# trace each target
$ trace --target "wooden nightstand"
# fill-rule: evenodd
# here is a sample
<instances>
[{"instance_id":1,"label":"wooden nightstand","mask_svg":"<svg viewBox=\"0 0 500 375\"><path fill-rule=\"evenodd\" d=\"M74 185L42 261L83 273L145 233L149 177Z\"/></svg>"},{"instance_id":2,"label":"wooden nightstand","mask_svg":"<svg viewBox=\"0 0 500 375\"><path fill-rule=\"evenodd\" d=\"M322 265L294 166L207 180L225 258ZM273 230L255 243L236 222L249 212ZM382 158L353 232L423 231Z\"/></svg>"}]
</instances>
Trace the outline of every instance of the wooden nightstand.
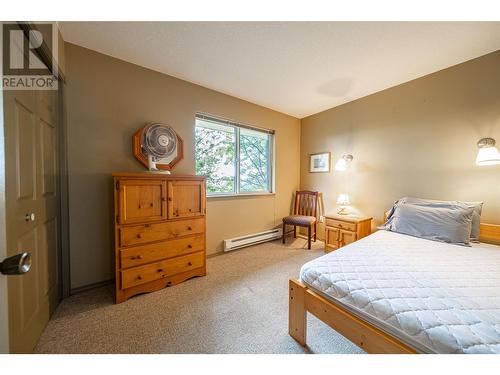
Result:
<instances>
[{"instance_id":1,"label":"wooden nightstand","mask_svg":"<svg viewBox=\"0 0 500 375\"><path fill-rule=\"evenodd\" d=\"M325 220L325 252L330 252L355 241L364 237L371 233L371 225L372 217L365 217L346 215L330 214L324 216Z\"/></svg>"}]
</instances>

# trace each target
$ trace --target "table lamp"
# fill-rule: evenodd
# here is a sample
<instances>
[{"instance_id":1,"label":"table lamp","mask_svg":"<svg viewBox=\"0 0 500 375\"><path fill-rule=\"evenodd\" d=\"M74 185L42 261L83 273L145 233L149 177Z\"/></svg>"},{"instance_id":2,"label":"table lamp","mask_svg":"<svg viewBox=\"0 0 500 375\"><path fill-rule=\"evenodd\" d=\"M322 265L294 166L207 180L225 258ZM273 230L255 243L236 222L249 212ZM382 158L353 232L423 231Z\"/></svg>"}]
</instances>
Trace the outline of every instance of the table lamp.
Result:
<instances>
[{"instance_id":1,"label":"table lamp","mask_svg":"<svg viewBox=\"0 0 500 375\"><path fill-rule=\"evenodd\" d=\"M337 213L343 215L347 214L346 208L350 205L350 201L349 197L347 193L340 193L337 199L337 204L341 206L339 208L337 212Z\"/></svg>"}]
</instances>

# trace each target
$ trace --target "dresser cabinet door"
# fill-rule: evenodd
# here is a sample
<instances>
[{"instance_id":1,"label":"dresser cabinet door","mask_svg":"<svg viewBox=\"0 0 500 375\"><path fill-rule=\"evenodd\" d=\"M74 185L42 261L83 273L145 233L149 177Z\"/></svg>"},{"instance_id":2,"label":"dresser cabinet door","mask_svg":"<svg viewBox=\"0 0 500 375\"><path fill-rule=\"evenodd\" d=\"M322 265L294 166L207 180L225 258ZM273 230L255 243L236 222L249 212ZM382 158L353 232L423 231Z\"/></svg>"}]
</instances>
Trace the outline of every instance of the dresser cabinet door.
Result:
<instances>
[{"instance_id":1,"label":"dresser cabinet door","mask_svg":"<svg viewBox=\"0 0 500 375\"><path fill-rule=\"evenodd\" d=\"M180 218L204 215L205 213L205 182L201 180L191 181L168 181L168 219Z\"/></svg>"},{"instance_id":2,"label":"dresser cabinet door","mask_svg":"<svg viewBox=\"0 0 500 375\"><path fill-rule=\"evenodd\" d=\"M340 230L340 238L341 246L344 246L351 243L355 242L357 240L357 236L356 232L349 231L345 230Z\"/></svg>"},{"instance_id":3,"label":"dresser cabinet door","mask_svg":"<svg viewBox=\"0 0 500 375\"><path fill-rule=\"evenodd\" d=\"M166 182L159 180L123 180L118 182L118 188L119 192L118 199L119 208L118 219L118 224L126 224L142 222L165 220L167 217L167 213L166 194L167 196Z\"/></svg>"},{"instance_id":4,"label":"dresser cabinet door","mask_svg":"<svg viewBox=\"0 0 500 375\"><path fill-rule=\"evenodd\" d=\"M332 227L326 227L325 236L325 244L327 248L333 249L337 249L339 246L339 238L340 230L336 228Z\"/></svg>"}]
</instances>

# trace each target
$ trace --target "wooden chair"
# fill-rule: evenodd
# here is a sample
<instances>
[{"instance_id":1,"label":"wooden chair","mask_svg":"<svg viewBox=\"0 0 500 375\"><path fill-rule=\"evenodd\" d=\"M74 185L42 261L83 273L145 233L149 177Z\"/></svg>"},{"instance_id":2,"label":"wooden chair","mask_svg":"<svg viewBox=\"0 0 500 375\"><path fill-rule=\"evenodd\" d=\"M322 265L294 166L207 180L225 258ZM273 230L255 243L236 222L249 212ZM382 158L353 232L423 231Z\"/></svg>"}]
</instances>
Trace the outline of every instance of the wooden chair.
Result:
<instances>
[{"instance_id":1,"label":"wooden chair","mask_svg":"<svg viewBox=\"0 0 500 375\"><path fill-rule=\"evenodd\" d=\"M285 243L285 235L293 231L286 232L286 225L293 225L294 238L296 238L296 230L297 226L302 227L308 227L308 249L311 249L312 228L314 228L314 242L316 242L316 234L317 216L319 192L309 191L297 191L295 197L293 214L284 218L283 219L283 229L282 242Z\"/></svg>"}]
</instances>

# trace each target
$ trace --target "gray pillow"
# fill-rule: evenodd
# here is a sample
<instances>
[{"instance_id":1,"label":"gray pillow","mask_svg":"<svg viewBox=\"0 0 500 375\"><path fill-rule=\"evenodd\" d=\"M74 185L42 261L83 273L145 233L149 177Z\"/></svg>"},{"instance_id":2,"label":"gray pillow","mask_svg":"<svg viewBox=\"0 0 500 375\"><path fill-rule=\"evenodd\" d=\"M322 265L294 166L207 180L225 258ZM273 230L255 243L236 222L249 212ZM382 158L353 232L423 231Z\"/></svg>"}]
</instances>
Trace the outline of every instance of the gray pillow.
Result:
<instances>
[{"instance_id":1,"label":"gray pillow","mask_svg":"<svg viewBox=\"0 0 500 375\"><path fill-rule=\"evenodd\" d=\"M396 232L426 239L462 245L469 245L472 222L473 208L465 208L455 207L451 208L443 207L434 207L422 206L404 203L397 203L395 207L390 223L386 225L385 229Z\"/></svg>"},{"instance_id":2,"label":"gray pillow","mask_svg":"<svg viewBox=\"0 0 500 375\"><path fill-rule=\"evenodd\" d=\"M482 209L483 202L473 202L451 201L446 201L426 199L410 197L404 197L400 199L395 203L404 203L422 206L432 207L451 208L473 208L472 220L471 235L470 241L474 242L479 242L480 224L480 220ZM391 211L388 216L388 220L389 219L393 211Z\"/></svg>"}]
</instances>

